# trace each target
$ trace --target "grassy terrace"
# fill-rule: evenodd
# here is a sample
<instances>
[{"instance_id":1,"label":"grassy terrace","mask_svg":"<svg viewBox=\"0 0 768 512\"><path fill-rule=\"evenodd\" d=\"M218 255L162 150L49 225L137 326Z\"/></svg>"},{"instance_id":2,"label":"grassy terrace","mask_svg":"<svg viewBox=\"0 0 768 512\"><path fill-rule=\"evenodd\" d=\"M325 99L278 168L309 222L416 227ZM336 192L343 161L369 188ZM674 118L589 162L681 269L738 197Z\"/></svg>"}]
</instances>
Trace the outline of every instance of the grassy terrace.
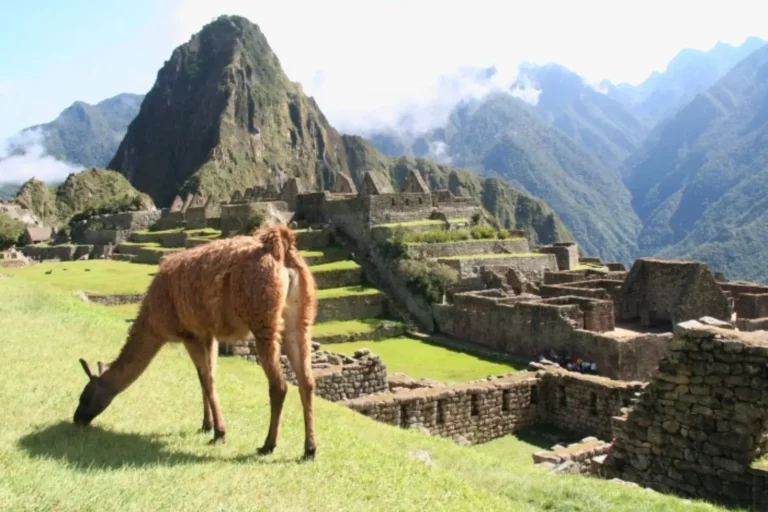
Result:
<instances>
[{"instance_id":1,"label":"grassy terrace","mask_svg":"<svg viewBox=\"0 0 768 512\"><path fill-rule=\"evenodd\" d=\"M2 273L15 275L20 278L54 287L68 292L81 291L98 294L123 294L140 293L145 291L151 281L153 275L157 270L157 265L136 265L125 262L108 260L87 261L44 263L20 268L8 269L3 269Z\"/></svg>"},{"instance_id":2,"label":"grassy terrace","mask_svg":"<svg viewBox=\"0 0 768 512\"><path fill-rule=\"evenodd\" d=\"M23 272L15 279L0 279L0 330L4 335L0 350L4 370L0 376L0 401L3 405L3 427L0 431L0 510L242 510L404 510L617 511L714 511L722 509L596 479L570 475L552 475L531 465L530 453L541 448L514 437L471 448L458 446L451 441L379 423L323 399L316 399L318 459L301 465L303 426L297 388L289 386L278 448L272 456L258 457L254 451L263 441L269 418L266 380L260 370L241 358L220 358L216 380L228 427L228 441L225 445L207 446L208 435L196 434L201 419L199 383L185 350L177 344L165 346L144 374L87 429L74 428L70 420L86 378L76 359L111 360L118 352L125 336L126 322L104 309L91 306ZM408 454L416 449L430 452L431 466L412 459ZM385 345L367 343L374 351Z\"/></svg>"},{"instance_id":3,"label":"grassy terrace","mask_svg":"<svg viewBox=\"0 0 768 512\"><path fill-rule=\"evenodd\" d=\"M450 260L473 259L496 259L503 258L526 257L545 257L546 255L540 253L526 252L524 253L508 253L486 254L466 255L462 255L437 258L440 260Z\"/></svg>"},{"instance_id":4,"label":"grassy terrace","mask_svg":"<svg viewBox=\"0 0 768 512\"><path fill-rule=\"evenodd\" d=\"M433 345L407 337L400 337L378 341L362 341L323 345L324 349L350 355L362 348L368 348L383 359L389 372L402 372L414 378L428 378L446 382L462 382L515 371L519 369L512 365L487 361L468 354Z\"/></svg>"},{"instance_id":5,"label":"grassy terrace","mask_svg":"<svg viewBox=\"0 0 768 512\"><path fill-rule=\"evenodd\" d=\"M383 326L390 324L401 325L401 323L393 320L374 318L370 319L360 319L344 321L336 321L319 323L314 325L312 329L313 335L319 337L341 335L348 335L360 333L371 333Z\"/></svg>"},{"instance_id":6,"label":"grassy terrace","mask_svg":"<svg viewBox=\"0 0 768 512\"><path fill-rule=\"evenodd\" d=\"M313 273L324 272L346 270L351 270L360 269L360 266L352 260L341 260L339 261L322 264L310 266L310 269Z\"/></svg>"},{"instance_id":7,"label":"grassy terrace","mask_svg":"<svg viewBox=\"0 0 768 512\"><path fill-rule=\"evenodd\" d=\"M139 235L159 235L179 233L185 233L191 236L220 236L222 231L211 228L203 228L186 230L182 228L176 228L178 229L173 229L161 231L149 231L151 230L136 231L135 233Z\"/></svg>"},{"instance_id":8,"label":"grassy terrace","mask_svg":"<svg viewBox=\"0 0 768 512\"><path fill-rule=\"evenodd\" d=\"M330 299L349 296L359 296L374 295L382 293L377 289L359 285L351 286L318 290L317 297L319 300L326 299Z\"/></svg>"},{"instance_id":9,"label":"grassy terrace","mask_svg":"<svg viewBox=\"0 0 768 512\"><path fill-rule=\"evenodd\" d=\"M403 222L399 222L389 223L374 225L373 228L386 228L409 227L434 226L444 226L445 222L441 220L423 220Z\"/></svg>"}]
</instances>

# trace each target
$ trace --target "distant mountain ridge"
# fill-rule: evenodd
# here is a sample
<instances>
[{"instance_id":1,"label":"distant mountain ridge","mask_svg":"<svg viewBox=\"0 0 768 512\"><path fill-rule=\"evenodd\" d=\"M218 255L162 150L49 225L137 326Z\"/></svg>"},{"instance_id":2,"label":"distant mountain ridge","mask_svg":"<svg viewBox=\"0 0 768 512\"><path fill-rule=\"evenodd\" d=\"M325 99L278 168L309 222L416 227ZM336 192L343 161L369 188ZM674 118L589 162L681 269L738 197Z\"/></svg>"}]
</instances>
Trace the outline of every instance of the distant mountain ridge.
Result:
<instances>
[{"instance_id":1,"label":"distant mountain ridge","mask_svg":"<svg viewBox=\"0 0 768 512\"><path fill-rule=\"evenodd\" d=\"M645 225L638 239L641 253L704 260L717 269L725 270L744 279L768 280L768 272L764 266L768 253L768 46L763 46L737 65L713 86L701 94L656 128L639 152L630 158L624 172L627 185L633 196L633 205Z\"/></svg>"},{"instance_id":2,"label":"distant mountain ridge","mask_svg":"<svg viewBox=\"0 0 768 512\"><path fill-rule=\"evenodd\" d=\"M601 87L609 97L621 103L650 128L690 101L699 93L710 87L738 63L767 43L758 37L749 37L739 46L718 42L709 52L691 49L683 49L672 59L663 73L654 72L642 83L636 86L624 83L615 85L607 81L601 82Z\"/></svg>"},{"instance_id":3,"label":"distant mountain ridge","mask_svg":"<svg viewBox=\"0 0 768 512\"><path fill-rule=\"evenodd\" d=\"M114 155L130 123L136 116L144 96L136 94L123 93L92 105L78 100L67 108L54 120L48 123L32 126L23 130L22 134L32 131L39 131L42 135L42 144L46 154L64 162L85 167L105 167ZM24 152L24 147L17 147L16 151Z\"/></svg>"}]
</instances>

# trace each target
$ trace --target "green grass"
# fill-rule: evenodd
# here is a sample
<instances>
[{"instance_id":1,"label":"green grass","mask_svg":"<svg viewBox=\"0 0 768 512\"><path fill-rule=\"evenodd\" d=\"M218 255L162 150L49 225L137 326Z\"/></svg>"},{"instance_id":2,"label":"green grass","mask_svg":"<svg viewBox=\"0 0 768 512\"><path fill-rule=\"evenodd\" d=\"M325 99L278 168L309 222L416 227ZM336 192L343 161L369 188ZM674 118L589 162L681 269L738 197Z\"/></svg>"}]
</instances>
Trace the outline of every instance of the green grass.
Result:
<instances>
[{"instance_id":1,"label":"green grass","mask_svg":"<svg viewBox=\"0 0 768 512\"><path fill-rule=\"evenodd\" d=\"M373 228L378 228L376 227L385 228L410 227L424 226L428 226L432 225L436 226L441 225L445 226L445 221L439 220L422 220L402 222L387 223L383 224L374 225Z\"/></svg>"},{"instance_id":2,"label":"green grass","mask_svg":"<svg viewBox=\"0 0 768 512\"><path fill-rule=\"evenodd\" d=\"M148 230L136 231L135 234L142 235L159 235L179 233L184 232L191 236L220 236L222 231L207 227L205 228L192 229L188 230L181 228L172 229L160 231L152 231Z\"/></svg>"},{"instance_id":3,"label":"green grass","mask_svg":"<svg viewBox=\"0 0 768 512\"><path fill-rule=\"evenodd\" d=\"M311 266L310 269L313 273L322 272L336 271L343 270L351 270L360 269L360 266L352 260L342 260L334 262Z\"/></svg>"},{"instance_id":4,"label":"green grass","mask_svg":"<svg viewBox=\"0 0 768 512\"><path fill-rule=\"evenodd\" d=\"M496 259L503 258L526 257L544 257L545 255L540 253L525 252L521 253L513 253L505 254L507 253L488 254L462 255L437 258L440 260L449 260L472 259Z\"/></svg>"},{"instance_id":5,"label":"green grass","mask_svg":"<svg viewBox=\"0 0 768 512\"><path fill-rule=\"evenodd\" d=\"M150 248L156 247L160 247L160 243L156 242L140 242L124 241L119 244L120 245L132 246Z\"/></svg>"},{"instance_id":6,"label":"green grass","mask_svg":"<svg viewBox=\"0 0 768 512\"><path fill-rule=\"evenodd\" d=\"M489 361L464 353L433 345L407 337L400 337L376 341L363 341L323 345L324 349L351 355L358 349L367 348L382 358L389 372L402 372L414 378L424 377L446 382L460 382L482 378L492 375L503 374L519 370L514 365Z\"/></svg>"},{"instance_id":7,"label":"green grass","mask_svg":"<svg viewBox=\"0 0 768 512\"><path fill-rule=\"evenodd\" d=\"M94 304L94 305L104 309L107 313L115 316L118 318L125 320L131 320L136 318L140 305L139 303L133 303L131 304L125 304L113 306L105 306Z\"/></svg>"},{"instance_id":8,"label":"green grass","mask_svg":"<svg viewBox=\"0 0 768 512\"><path fill-rule=\"evenodd\" d=\"M0 375L0 401L3 405L3 427L0 431L0 510L301 510L312 511L363 510L472 510L645 511L722 510L595 479L571 475L551 475L534 467L515 454L457 446L451 441L379 423L323 399L316 400L318 456L314 462L301 464L303 426L297 388L289 386L278 447L273 455L264 458L254 455L264 438L269 420L267 384L260 368L240 358L220 358L216 380L227 424L228 440L225 445L207 446L208 436L195 433L201 420L201 400L197 376L185 351L180 345L166 345L144 374L87 429L75 428L70 421L86 379L76 359L109 360L118 353L128 327L123 320L56 290L24 279L0 279L0 330L4 335L0 350L4 370ZM432 466L412 460L407 454L419 448L431 453Z\"/></svg>"},{"instance_id":9,"label":"green grass","mask_svg":"<svg viewBox=\"0 0 768 512\"><path fill-rule=\"evenodd\" d=\"M394 324L401 325L401 323L396 321L385 319L374 318L370 319L360 319L345 321L334 321L315 324L312 328L313 335L318 336L348 335L360 333L367 333L374 332L385 324Z\"/></svg>"},{"instance_id":10,"label":"green grass","mask_svg":"<svg viewBox=\"0 0 768 512\"><path fill-rule=\"evenodd\" d=\"M157 272L157 265L138 265L128 262L108 260L94 260L88 261L44 263L11 269L4 269L2 273L11 274L29 280L61 289L68 292L81 291L98 294L121 294L140 293L145 291L151 281L153 274ZM51 274L45 273L52 270Z\"/></svg>"},{"instance_id":11,"label":"green grass","mask_svg":"<svg viewBox=\"0 0 768 512\"><path fill-rule=\"evenodd\" d=\"M317 294L317 298L321 300L326 299L337 298L345 296L358 296L375 295L381 293L378 289L359 285L325 289L318 290Z\"/></svg>"}]
</instances>

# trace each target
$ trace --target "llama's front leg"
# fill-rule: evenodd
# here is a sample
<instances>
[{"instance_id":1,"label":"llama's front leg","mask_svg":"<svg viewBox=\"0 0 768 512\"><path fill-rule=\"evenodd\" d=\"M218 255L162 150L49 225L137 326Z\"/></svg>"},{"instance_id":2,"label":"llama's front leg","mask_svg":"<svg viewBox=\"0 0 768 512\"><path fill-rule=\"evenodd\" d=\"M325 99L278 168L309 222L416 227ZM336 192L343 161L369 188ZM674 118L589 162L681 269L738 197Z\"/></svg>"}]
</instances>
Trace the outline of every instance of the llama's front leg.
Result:
<instances>
[{"instance_id":1,"label":"llama's front leg","mask_svg":"<svg viewBox=\"0 0 768 512\"><path fill-rule=\"evenodd\" d=\"M204 400L204 409L203 430L210 430L209 426L212 422L214 433L214 437L210 443L221 443L225 441L225 429L223 416L215 387L213 369L211 366L211 357L210 352L214 347L215 341L211 340L191 340L184 343L196 367L203 392Z\"/></svg>"},{"instance_id":2,"label":"llama's front leg","mask_svg":"<svg viewBox=\"0 0 768 512\"><path fill-rule=\"evenodd\" d=\"M276 332L269 338L258 337L256 345L259 361L266 376L269 384L270 410L271 408L269 432L262 447L257 450L260 455L264 455L272 453L277 444L282 410L287 390L280 363L280 349Z\"/></svg>"}]
</instances>

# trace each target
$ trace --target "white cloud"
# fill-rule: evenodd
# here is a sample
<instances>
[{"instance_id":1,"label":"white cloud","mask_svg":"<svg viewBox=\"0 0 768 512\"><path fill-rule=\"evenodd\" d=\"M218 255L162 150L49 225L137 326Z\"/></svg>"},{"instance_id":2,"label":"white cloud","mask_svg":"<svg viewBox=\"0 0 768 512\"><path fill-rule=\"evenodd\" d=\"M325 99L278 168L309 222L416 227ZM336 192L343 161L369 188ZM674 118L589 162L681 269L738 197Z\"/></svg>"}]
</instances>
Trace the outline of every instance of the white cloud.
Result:
<instances>
[{"instance_id":1,"label":"white cloud","mask_svg":"<svg viewBox=\"0 0 768 512\"><path fill-rule=\"evenodd\" d=\"M396 125L405 119L416 128L432 126L445 118L448 109L464 96L476 97L513 82L520 62L563 64L595 84L606 76L615 82L641 82L654 69L663 70L671 58L684 46L707 49L719 39L740 44L747 35L765 35L768 31L760 20L768 18L768 1L747 0L729 5L729 9L692 0L649 0L644 3L605 0L518 2L476 0L469 4L454 2L390 0L341 0L278 2L263 0L220 0L214 3L201 0L178 0L175 23L178 43L184 42L204 24L221 14L240 14L260 26L290 79L301 83L306 93L314 97L332 124L344 131L355 132ZM491 81L473 81L465 70L496 66L498 73ZM517 92L532 104L537 99L535 89ZM691 23L691 12L696 12L696 23ZM648 38L649 27L653 27L653 38Z\"/></svg>"},{"instance_id":2,"label":"white cloud","mask_svg":"<svg viewBox=\"0 0 768 512\"><path fill-rule=\"evenodd\" d=\"M33 177L48 183L62 182L69 174L81 171L83 167L75 167L46 154L42 143L43 139L42 130L36 129L22 132L10 138L0 142L0 183L22 183Z\"/></svg>"},{"instance_id":3,"label":"white cloud","mask_svg":"<svg viewBox=\"0 0 768 512\"><path fill-rule=\"evenodd\" d=\"M511 95L522 100L531 105L534 106L538 103L542 90L538 89L531 81L529 75L521 75L515 83L513 88L510 92Z\"/></svg>"},{"instance_id":4,"label":"white cloud","mask_svg":"<svg viewBox=\"0 0 768 512\"><path fill-rule=\"evenodd\" d=\"M429 149L428 158L443 164L450 165L452 161L450 154L450 147L445 142L441 141L434 141L429 144Z\"/></svg>"}]
</instances>

